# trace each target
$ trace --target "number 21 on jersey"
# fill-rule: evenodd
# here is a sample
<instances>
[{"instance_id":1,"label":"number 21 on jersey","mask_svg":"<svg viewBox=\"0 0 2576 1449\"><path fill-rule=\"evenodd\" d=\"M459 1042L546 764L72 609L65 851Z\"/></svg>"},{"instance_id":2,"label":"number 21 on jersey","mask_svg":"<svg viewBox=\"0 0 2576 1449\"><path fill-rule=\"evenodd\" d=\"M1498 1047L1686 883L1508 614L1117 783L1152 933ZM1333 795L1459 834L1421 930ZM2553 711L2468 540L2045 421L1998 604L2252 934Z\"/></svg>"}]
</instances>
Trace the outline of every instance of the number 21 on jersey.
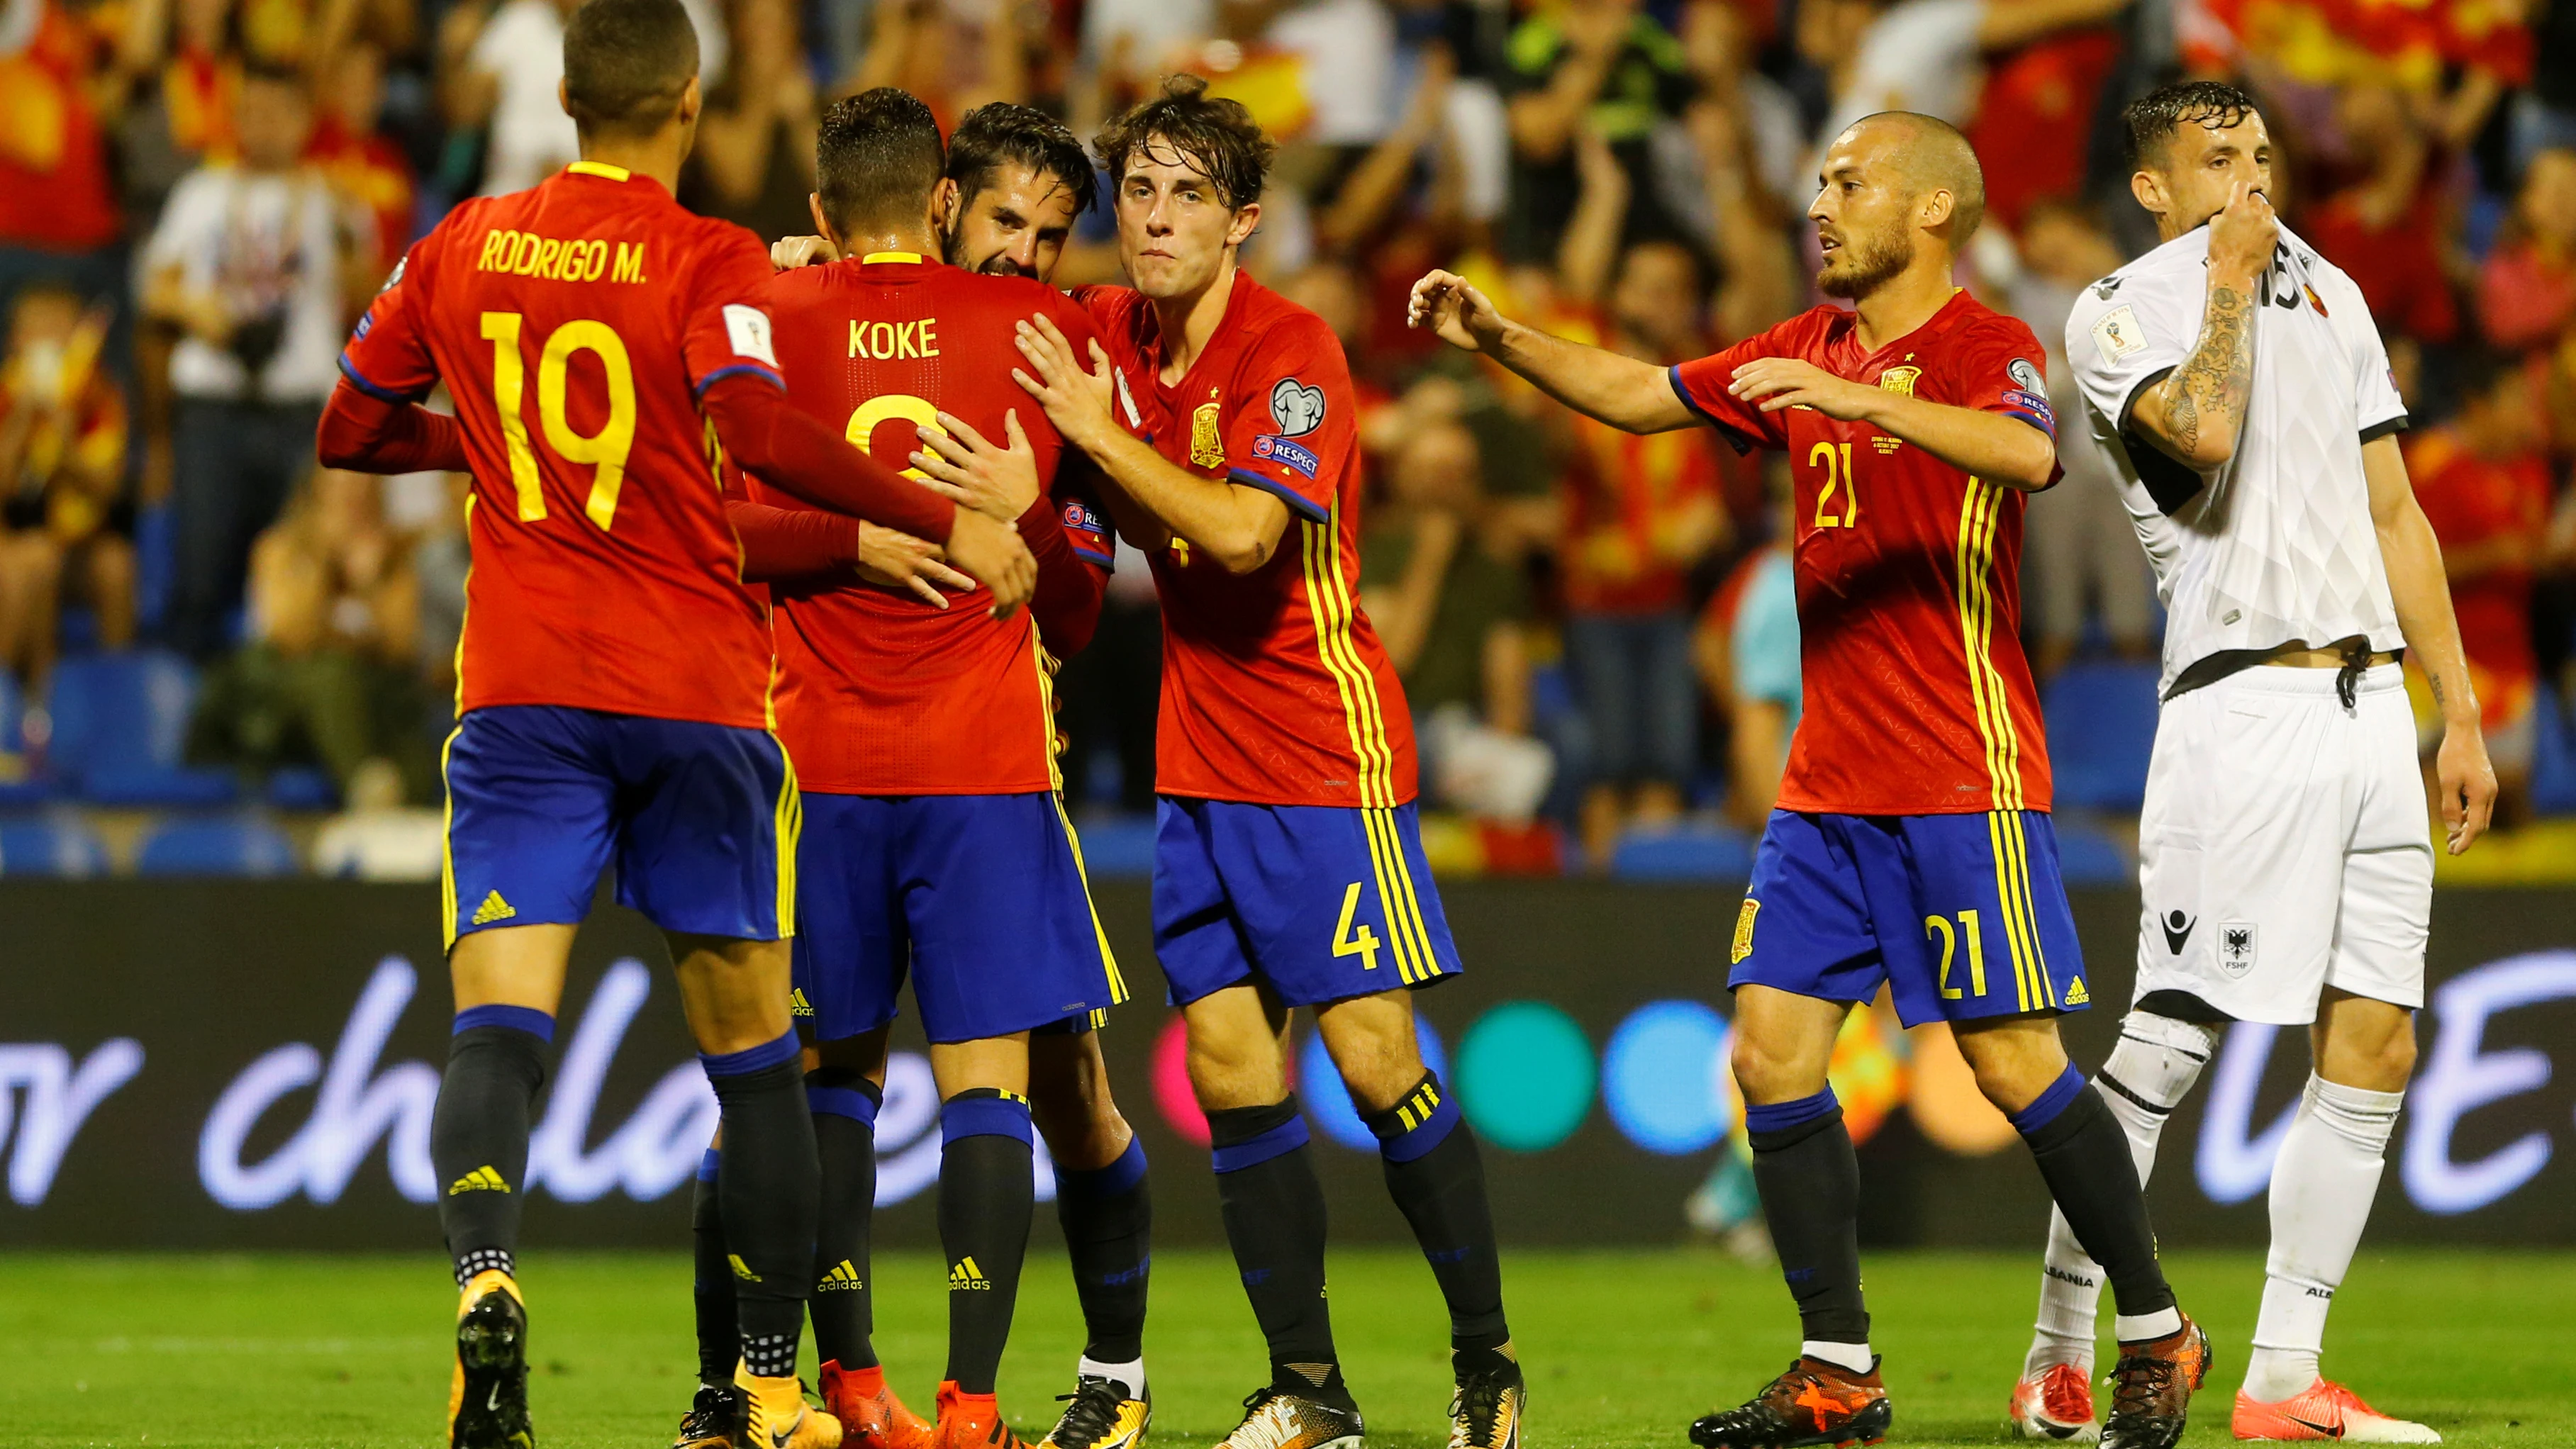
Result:
<instances>
[{"instance_id":1,"label":"number 21 on jersey","mask_svg":"<svg viewBox=\"0 0 2576 1449\"><path fill-rule=\"evenodd\" d=\"M1859 508L1850 442L1818 441L1810 450L1807 460L1810 467L1822 466L1823 474L1817 497L1813 525L1816 529L1856 527Z\"/></svg>"}]
</instances>

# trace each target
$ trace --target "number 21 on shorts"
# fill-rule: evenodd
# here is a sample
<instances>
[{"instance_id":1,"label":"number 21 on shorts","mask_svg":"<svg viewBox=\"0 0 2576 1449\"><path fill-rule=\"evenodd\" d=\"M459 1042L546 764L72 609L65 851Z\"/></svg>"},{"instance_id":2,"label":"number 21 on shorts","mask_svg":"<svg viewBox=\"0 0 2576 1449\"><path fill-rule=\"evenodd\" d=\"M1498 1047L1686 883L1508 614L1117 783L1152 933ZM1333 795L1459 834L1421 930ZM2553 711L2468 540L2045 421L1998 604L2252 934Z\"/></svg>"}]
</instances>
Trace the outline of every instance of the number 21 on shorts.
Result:
<instances>
[{"instance_id":1,"label":"number 21 on shorts","mask_svg":"<svg viewBox=\"0 0 2576 1449\"><path fill-rule=\"evenodd\" d=\"M1937 982L1941 997L1946 1000L1962 1000L1963 992L1951 983L1954 959L1964 937L1973 994L1981 999L1987 994L1979 911L1972 908L1959 911L1957 929L1947 917L1933 915L1924 917L1926 938L1940 941L1940 953Z\"/></svg>"}]
</instances>

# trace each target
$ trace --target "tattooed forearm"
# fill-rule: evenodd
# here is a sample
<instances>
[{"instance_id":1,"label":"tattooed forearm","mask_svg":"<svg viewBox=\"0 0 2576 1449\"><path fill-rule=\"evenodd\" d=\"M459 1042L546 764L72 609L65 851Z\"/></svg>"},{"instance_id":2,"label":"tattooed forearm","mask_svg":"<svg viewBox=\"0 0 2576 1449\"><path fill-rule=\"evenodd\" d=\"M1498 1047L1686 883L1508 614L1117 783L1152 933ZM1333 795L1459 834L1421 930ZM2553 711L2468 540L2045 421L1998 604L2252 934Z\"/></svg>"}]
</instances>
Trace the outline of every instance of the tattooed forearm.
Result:
<instances>
[{"instance_id":1,"label":"tattooed forearm","mask_svg":"<svg viewBox=\"0 0 2576 1449\"><path fill-rule=\"evenodd\" d=\"M2193 354L2156 389L2163 405L2163 440L2185 461L2196 461L2205 427L2222 436L2230 449L2250 392L2252 353L2252 294L2229 285L2219 284L2210 288L2202 329Z\"/></svg>"}]
</instances>

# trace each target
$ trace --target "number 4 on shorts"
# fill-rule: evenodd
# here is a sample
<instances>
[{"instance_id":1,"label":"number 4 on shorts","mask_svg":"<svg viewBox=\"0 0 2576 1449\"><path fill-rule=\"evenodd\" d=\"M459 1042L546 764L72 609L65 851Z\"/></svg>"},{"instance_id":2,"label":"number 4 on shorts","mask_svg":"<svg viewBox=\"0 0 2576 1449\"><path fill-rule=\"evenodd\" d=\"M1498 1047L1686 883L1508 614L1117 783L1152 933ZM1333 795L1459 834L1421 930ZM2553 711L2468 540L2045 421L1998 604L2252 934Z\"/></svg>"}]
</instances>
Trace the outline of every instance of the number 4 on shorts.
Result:
<instances>
[{"instance_id":1,"label":"number 4 on shorts","mask_svg":"<svg viewBox=\"0 0 2576 1449\"><path fill-rule=\"evenodd\" d=\"M1333 955L1338 958L1356 954L1363 956L1363 970L1375 970L1380 942L1367 923L1359 923L1356 936L1353 932L1355 911L1362 891L1362 882L1352 882L1347 887L1341 908L1333 945Z\"/></svg>"}]
</instances>

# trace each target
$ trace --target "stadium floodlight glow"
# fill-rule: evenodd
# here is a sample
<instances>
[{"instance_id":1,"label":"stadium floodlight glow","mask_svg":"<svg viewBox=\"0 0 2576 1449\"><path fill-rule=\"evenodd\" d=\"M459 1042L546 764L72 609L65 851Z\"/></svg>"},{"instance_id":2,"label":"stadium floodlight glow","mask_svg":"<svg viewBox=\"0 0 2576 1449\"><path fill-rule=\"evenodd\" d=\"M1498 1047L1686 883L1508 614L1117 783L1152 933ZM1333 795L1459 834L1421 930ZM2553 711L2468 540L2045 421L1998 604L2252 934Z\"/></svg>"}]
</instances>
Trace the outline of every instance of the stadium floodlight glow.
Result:
<instances>
[{"instance_id":1,"label":"stadium floodlight glow","mask_svg":"<svg viewBox=\"0 0 2576 1449\"><path fill-rule=\"evenodd\" d=\"M2433 993L2432 1004L2440 1027L2413 1087L2408 1138L2402 1159L2402 1178L2412 1204L2427 1212L2448 1215L2479 1209L2518 1189L2538 1174L2553 1153L2548 1133L2529 1132L2468 1164L2453 1161L2451 1140L2461 1118L2477 1109L2545 1085L2553 1073L2548 1055L2534 1047L2487 1051L2481 1047L2488 1021L2495 1014L2518 1007L2576 997L2576 951L2551 950L2503 958L2451 979Z\"/></svg>"},{"instance_id":2,"label":"stadium floodlight glow","mask_svg":"<svg viewBox=\"0 0 2576 1449\"><path fill-rule=\"evenodd\" d=\"M1312 1125L1334 1142L1351 1150L1375 1153L1378 1141L1359 1115L1318 1031L1309 1032L1298 1053L1296 1083L1299 1099ZM1425 1066L1453 1090L1458 1090L1449 1072L1445 1050L1439 1036L1425 1019L1415 1016L1416 1037Z\"/></svg>"},{"instance_id":3,"label":"stadium floodlight glow","mask_svg":"<svg viewBox=\"0 0 2576 1449\"><path fill-rule=\"evenodd\" d=\"M1464 1114L1480 1135L1506 1150L1535 1153L1555 1147L1579 1129L1595 1101L1599 1072L1592 1048L1580 1025L1562 1009L1539 1000L1506 1001L1477 1019L1462 1037L1454 1083Z\"/></svg>"},{"instance_id":4,"label":"stadium floodlight glow","mask_svg":"<svg viewBox=\"0 0 2576 1449\"><path fill-rule=\"evenodd\" d=\"M117 1037L102 1043L74 1066L70 1050L55 1042L0 1044L0 1147L13 1145L8 1166L8 1190L12 1202L32 1208L44 1203L62 1160L90 1113L106 1098L141 1071L146 1053L133 1038Z\"/></svg>"},{"instance_id":5,"label":"stadium floodlight glow","mask_svg":"<svg viewBox=\"0 0 2576 1449\"><path fill-rule=\"evenodd\" d=\"M2258 1135L2250 1134L2255 1098L2280 1029L2272 1025L2238 1021L2232 1024L2218 1049L2195 1157L2195 1173L2202 1192L2213 1201L2227 1206L2250 1199L2267 1189L2278 1153L2298 1108L2296 1098Z\"/></svg>"},{"instance_id":6,"label":"stadium floodlight glow","mask_svg":"<svg viewBox=\"0 0 2576 1449\"><path fill-rule=\"evenodd\" d=\"M1732 1126L1733 1108L1719 1087L1730 1038L1727 1020L1710 1006L1697 1001L1668 1000L1649 1003L1629 1015L1613 1033L1604 1056L1601 1091L1614 1124L1636 1146L1664 1155L1682 1155L1702 1151L1723 1139Z\"/></svg>"}]
</instances>

